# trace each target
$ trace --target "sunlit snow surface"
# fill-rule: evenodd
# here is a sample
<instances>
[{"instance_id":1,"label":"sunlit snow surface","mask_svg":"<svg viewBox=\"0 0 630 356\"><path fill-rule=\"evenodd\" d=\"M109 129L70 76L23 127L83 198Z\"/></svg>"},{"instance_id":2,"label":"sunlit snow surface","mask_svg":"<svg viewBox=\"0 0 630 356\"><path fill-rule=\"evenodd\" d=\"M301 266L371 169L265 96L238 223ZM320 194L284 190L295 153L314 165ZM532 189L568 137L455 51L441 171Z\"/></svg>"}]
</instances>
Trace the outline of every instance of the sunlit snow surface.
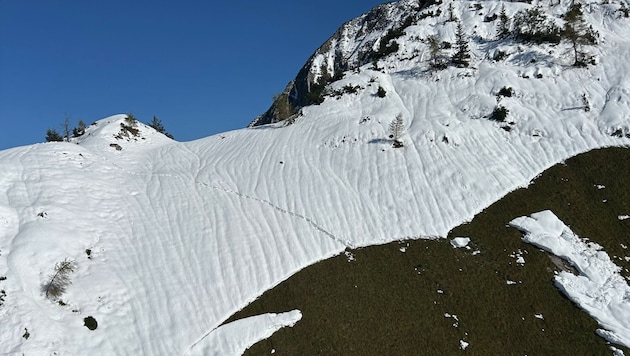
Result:
<instances>
[{"instance_id":1,"label":"sunlit snow surface","mask_svg":"<svg viewBox=\"0 0 630 356\"><path fill-rule=\"evenodd\" d=\"M550 211L544 211L530 215L532 217L519 217L509 223L525 233L523 240L566 260L579 271L579 276L565 271L559 272L554 279L559 289L581 308L591 315L604 329L597 330L598 334L613 343L630 347L630 288L623 276L619 274L620 268L613 263L607 253L596 243L583 241Z\"/></svg>"},{"instance_id":2,"label":"sunlit snow surface","mask_svg":"<svg viewBox=\"0 0 630 356\"><path fill-rule=\"evenodd\" d=\"M241 355L244 351L255 343L272 335L274 332L283 327L291 327L303 317L299 311L295 310L294 311L280 314L268 314L255 316L235 321L221 326L194 344L186 353L187 356L200 355L200 356L211 355L221 355L225 356L236 355Z\"/></svg>"},{"instance_id":3,"label":"sunlit snow surface","mask_svg":"<svg viewBox=\"0 0 630 356\"><path fill-rule=\"evenodd\" d=\"M568 46L532 48L511 43L472 42L472 67L427 71L427 46L417 39L436 31L453 43L456 23L429 17L430 26L411 26L399 40L401 51L380 62L383 71L372 70L371 64L345 75L332 89L359 84L359 93L327 98L321 105L306 107L293 125L284 127L283 123L228 132L192 142L177 143L140 124L140 137L119 137L123 115L101 119L74 143L48 143L0 151L0 278L0 289L6 292L0 307L0 354L63 354L168 355L192 352L211 336L234 341L234 349L251 342L218 328L227 318L263 293L306 266L343 252L348 247L359 247L409 238L439 238L512 190L525 186L545 169L579 153L606 146L621 146L630 144L630 77L629 23L603 5L593 4L587 17L600 34L601 44L591 50L598 55L598 64L587 69L569 68L570 58L560 56ZM78 265L61 305L45 298L42 288L56 263L69 257ZM466 28L487 39L497 30L465 2L454 2ZM513 87L515 95L500 102L509 109L510 132L486 118L496 104L496 94L503 86ZM388 136L388 124L400 113L405 123L404 148L393 148ZM496 62L490 60L496 45L510 53L507 60ZM92 332L82 324L87 315L96 318L99 327ZM498 12L503 3L486 1L484 10ZM504 3L510 15L528 4ZM585 92L590 99L590 112L583 111L581 98ZM259 318L233 324L248 330ZM376 95L379 85L387 91L385 99Z\"/></svg>"},{"instance_id":4,"label":"sunlit snow surface","mask_svg":"<svg viewBox=\"0 0 630 356\"><path fill-rule=\"evenodd\" d=\"M456 237L450 241L450 244L455 248L463 248L467 247L468 243L470 242L470 238L466 237Z\"/></svg>"}]
</instances>

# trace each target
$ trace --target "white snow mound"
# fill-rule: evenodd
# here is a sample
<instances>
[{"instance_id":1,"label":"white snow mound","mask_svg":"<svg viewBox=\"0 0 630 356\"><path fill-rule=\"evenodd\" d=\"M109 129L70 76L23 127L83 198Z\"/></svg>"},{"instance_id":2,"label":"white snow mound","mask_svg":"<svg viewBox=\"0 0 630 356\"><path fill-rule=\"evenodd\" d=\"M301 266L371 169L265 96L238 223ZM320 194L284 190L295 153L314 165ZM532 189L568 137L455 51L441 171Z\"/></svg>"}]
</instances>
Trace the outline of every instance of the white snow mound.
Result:
<instances>
[{"instance_id":1,"label":"white snow mound","mask_svg":"<svg viewBox=\"0 0 630 356\"><path fill-rule=\"evenodd\" d=\"M616 266L598 244L584 241L576 235L549 210L533 214L529 217L520 217L511 221L510 225L524 232L523 240L539 247L570 262L580 272L577 276L562 270L555 278L555 282L558 288L577 305L588 313L601 325L602 329L597 330L598 334L613 343L630 347L630 288L623 276L619 273L620 267Z\"/></svg>"},{"instance_id":2,"label":"white snow mound","mask_svg":"<svg viewBox=\"0 0 630 356\"><path fill-rule=\"evenodd\" d=\"M185 354L190 356L197 355L219 355L226 356L235 355L240 355L257 342L266 339L279 329L285 327L292 327L302 318L301 311L295 310L290 312L278 314L267 314L250 317L234 321L219 327L193 345Z\"/></svg>"}]
</instances>

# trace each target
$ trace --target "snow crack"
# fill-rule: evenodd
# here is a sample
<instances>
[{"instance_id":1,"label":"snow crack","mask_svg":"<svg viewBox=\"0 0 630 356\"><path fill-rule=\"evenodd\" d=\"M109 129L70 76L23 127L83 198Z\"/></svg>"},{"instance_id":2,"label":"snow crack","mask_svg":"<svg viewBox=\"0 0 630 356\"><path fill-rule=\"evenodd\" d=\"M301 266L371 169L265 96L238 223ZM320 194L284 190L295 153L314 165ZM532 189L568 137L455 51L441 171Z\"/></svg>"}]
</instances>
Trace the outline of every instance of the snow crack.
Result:
<instances>
[{"instance_id":1,"label":"snow crack","mask_svg":"<svg viewBox=\"0 0 630 356\"><path fill-rule=\"evenodd\" d=\"M286 209L277 205L270 201L252 196L233 190L212 185L202 182L195 182L208 188L231 194L237 195L238 197L251 200L265 204L283 213L303 220L309 224L312 228L328 237L334 241L343 245L347 248L355 248L354 244L350 241L345 241L337 237L332 233L322 227L312 219L306 216Z\"/></svg>"}]
</instances>

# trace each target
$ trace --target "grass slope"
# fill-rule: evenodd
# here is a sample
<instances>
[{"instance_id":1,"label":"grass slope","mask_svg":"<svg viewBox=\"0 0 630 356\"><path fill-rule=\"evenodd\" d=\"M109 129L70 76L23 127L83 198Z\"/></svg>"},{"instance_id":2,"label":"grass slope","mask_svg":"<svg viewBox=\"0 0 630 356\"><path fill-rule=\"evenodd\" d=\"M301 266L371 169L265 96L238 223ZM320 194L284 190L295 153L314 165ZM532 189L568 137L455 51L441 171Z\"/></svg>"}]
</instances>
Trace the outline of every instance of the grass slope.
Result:
<instances>
[{"instance_id":1,"label":"grass slope","mask_svg":"<svg viewBox=\"0 0 630 356\"><path fill-rule=\"evenodd\" d=\"M248 355L270 354L274 350L276 355L315 354L384 354L425 355L462 353L460 339L471 344L464 351L469 354L611 354L608 344L595 334L598 324L561 295L552 282L555 266L544 252L521 241L521 233L505 225L513 218L549 208L581 237L588 237L602 245L628 279L630 264L624 258L630 254L621 244L630 245L630 220L619 220L617 216L630 213L630 192L627 174L630 170L630 149L609 148L580 155L547 170L527 188L514 191L476 216L474 220L452 230L448 237L470 236L472 249L454 249L447 240L428 241L424 240L398 242L349 251L355 259L351 261L343 254L306 268L264 294L256 301L232 317L230 321L256 314L301 309L304 318L292 328L283 329L249 349ZM526 259L523 266L516 262L517 254Z\"/></svg>"}]
</instances>

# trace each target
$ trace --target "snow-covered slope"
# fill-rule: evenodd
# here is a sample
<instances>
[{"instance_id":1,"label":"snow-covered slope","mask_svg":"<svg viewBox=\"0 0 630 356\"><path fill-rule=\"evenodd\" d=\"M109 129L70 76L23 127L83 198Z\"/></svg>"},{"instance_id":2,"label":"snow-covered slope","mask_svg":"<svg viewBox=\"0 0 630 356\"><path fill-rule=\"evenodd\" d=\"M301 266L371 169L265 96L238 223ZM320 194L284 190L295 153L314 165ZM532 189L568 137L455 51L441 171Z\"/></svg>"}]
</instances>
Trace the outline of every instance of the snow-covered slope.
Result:
<instances>
[{"instance_id":1,"label":"snow-covered slope","mask_svg":"<svg viewBox=\"0 0 630 356\"><path fill-rule=\"evenodd\" d=\"M481 12L469 2L454 1L454 8L469 33L474 34L471 67L428 71L426 44L415 39L436 32L453 43L456 24L441 17L428 17L426 23L410 26L398 41L402 50L378 61L379 71L368 63L331 85L330 90L342 92L346 86L360 86L357 92L327 97L321 105L305 107L292 125L275 124L234 131L187 143L174 142L139 123L132 131L123 114L97 121L76 142L39 144L0 152L0 273L0 288L5 294L0 299L0 353L51 354L131 354L164 355L202 352L236 328L215 329L227 318L261 294L300 269L350 248L409 238L439 238L515 188L523 186L546 168L571 156L599 147L630 144L630 82L628 65L630 21L619 16L613 5L590 4L586 17L600 33L600 45L589 49L598 56L598 65L574 69L564 51L569 46L528 46L509 41L491 41L495 27L481 15L497 12L503 3L486 1ZM43 290L57 263L66 259L77 262L62 304L46 299ZM495 108L499 89L513 87L514 96L500 100L509 110L508 124L484 119ZM387 126L400 114L406 124L402 148L393 148ZM252 318L261 328L278 329L272 319ZM530 4L504 3L510 15ZM89 330L82 323L90 315L98 322L97 330ZM498 49L509 53L503 61L491 60ZM550 14L561 14L566 7L551 7ZM590 101L590 111L583 110L583 94ZM380 85L387 93L383 99L376 93ZM297 318L281 321L281 326L297 322Z\"/></svg>"}]
</instances>

